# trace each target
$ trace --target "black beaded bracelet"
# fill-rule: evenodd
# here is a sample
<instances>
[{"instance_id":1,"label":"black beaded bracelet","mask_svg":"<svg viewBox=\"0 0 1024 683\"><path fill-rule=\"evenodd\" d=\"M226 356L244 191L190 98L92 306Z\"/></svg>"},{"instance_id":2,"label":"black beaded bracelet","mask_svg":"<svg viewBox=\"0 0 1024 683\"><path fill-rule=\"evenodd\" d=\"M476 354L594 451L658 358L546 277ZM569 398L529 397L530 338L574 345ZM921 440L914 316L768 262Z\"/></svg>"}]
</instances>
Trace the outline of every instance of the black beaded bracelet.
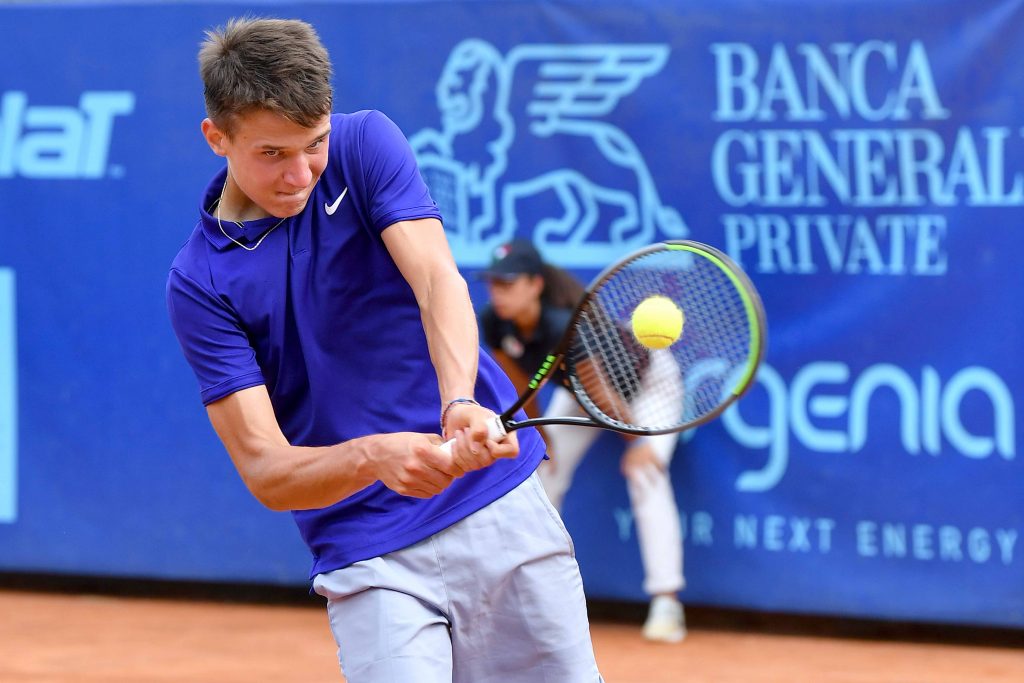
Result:
<instances>
[{"instance_id":1,"label":"black beaded bracelet","mask_svg":"<svg viewBox=\"0 0 1024 683\"><path fill-rule=\"evenodd\" d=\"M448 401L441 413L440 424L442 436L446 437L445 430L446 417L451 407L457 404L467 404L479 406L480 405L475 399L463 397L459 397Z\"/></svg>"}]
</instances>

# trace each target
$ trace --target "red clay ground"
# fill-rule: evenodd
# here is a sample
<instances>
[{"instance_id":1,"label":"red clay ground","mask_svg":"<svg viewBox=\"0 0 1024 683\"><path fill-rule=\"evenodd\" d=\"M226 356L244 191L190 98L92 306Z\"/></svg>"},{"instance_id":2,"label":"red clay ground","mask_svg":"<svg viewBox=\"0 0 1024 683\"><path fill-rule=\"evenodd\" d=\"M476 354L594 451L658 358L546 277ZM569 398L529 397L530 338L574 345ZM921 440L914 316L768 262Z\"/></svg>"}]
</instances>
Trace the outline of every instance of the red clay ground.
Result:
<instances>
[{"instance_id":1,"label":"red clay ground","mask_svg":"<svg viewBox=\"0 0 1024 683\"><path fill-rule=\"evenodd\" d=\"M279 606L6 591L0 590L0 681L8 683L337 683L341 680L324 611L314 606ZM608 683L871 683L1019 683L1024 680L1024 648L915 643L844 638L810 637L692 628L688 639L679 645L654 645L640 639L638 624L594 621L593 634L600 666Z\"/></svg>"}]
</instances>

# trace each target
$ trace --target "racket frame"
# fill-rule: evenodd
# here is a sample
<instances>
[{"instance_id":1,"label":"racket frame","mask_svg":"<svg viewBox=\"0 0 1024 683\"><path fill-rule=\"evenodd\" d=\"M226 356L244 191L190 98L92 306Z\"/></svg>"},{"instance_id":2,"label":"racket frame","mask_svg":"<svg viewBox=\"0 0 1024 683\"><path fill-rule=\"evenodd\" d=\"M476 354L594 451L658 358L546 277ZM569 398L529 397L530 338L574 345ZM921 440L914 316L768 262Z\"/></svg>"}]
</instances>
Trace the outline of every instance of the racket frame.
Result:
<instances>
[{"instance_id":1,"label":"racket frame","mask_svg":"<svg viewBox=\"0 0 1024 683\"><path fill-rule=\"evenodd\" d=\"M560 340L530 380L525 391L512 406L496 417L497 428L491 427L492 436L502 436L509 431L531 426L556 425L570 425L606 429L639 436L673 433L696 427L714 419L752 387L756 371L764 355L766 342L766 318L760 297L748 276L724 253L708 245L690 240L671 240L653 244L636 251L601 271L587 287ZM617 272L633 262L651 253L664 250L688 251L708 259L725 273L739 293L744 306L752 337L745 370L728 398L720 403L715 409L689 422L661 430L637 429L623 423L613 423L591 411L578 397L577 393L571 389L577 402L589 417L565 416L536 417L517 421L512 418L540 389L550 378L557 367L562 364L575 336L576 325L603 284Z\"/></svg>"}]
</instances>

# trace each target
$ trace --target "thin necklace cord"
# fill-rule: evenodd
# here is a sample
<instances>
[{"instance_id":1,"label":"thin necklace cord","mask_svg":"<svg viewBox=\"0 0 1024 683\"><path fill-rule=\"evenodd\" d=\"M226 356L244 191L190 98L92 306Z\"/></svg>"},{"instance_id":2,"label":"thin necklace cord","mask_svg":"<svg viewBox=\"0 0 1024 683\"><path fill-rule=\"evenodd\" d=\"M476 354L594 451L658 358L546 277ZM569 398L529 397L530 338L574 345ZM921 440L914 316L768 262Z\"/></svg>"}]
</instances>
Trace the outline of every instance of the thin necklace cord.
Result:
<instances>
[{"instance_id":1,"label":"thin necklace cord","mask_svg":"<svg viewBox=\"0 0 1024 683\"><path fill-rule=\"evenodd\" d=\"M267 236L287 220L287 217L283 218L276 224L263 233L253 246L248 246L231 237L224 229L221 222L220 207L226 187L227 181L227 177L220 195L215 204L215 214L218 226L223 235L232 242L246 251L253 251L258 248ZM233 221L241 227L244 228L243 222L239 221Z\"/></svg>"}]
</instances>

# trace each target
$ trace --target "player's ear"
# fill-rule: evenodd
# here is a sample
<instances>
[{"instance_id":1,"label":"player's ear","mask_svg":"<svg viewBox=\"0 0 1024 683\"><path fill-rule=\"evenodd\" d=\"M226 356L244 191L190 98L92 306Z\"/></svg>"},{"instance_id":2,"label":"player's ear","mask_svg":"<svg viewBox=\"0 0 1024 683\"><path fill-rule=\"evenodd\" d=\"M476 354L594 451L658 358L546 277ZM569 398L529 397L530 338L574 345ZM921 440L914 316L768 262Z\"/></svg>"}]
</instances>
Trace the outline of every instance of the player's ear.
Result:
<instances>
[{"instance_id":1,"label":"player's ear","mask_svg":"<svg viewBox=\"0 0 1024 683\"><path fill-rule=\"evenodd\" d=\"M201 124L202 133L212 151L219 156L226 156L227 152L225 145L228 136L209 118L204 118Z\"/></svg>"}]
</instances>

